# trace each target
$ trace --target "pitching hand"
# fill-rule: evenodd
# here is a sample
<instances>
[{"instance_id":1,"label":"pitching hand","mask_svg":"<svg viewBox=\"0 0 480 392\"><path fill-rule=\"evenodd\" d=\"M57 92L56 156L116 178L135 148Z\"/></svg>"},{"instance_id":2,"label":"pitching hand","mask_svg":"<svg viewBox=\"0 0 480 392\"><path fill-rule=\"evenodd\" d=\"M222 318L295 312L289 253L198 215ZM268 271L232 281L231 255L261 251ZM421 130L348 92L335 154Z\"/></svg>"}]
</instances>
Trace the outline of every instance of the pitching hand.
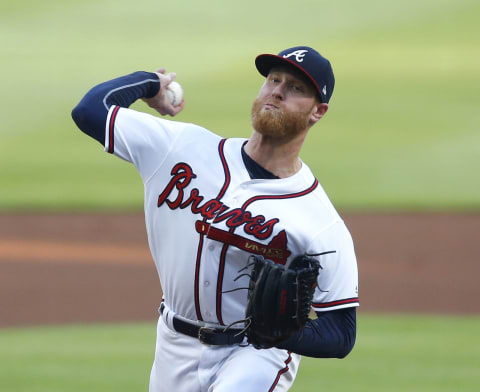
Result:
<instances>
[{"instance_id":1,"label":"pitching hand","mask_svg":"<svg viewBox=\"0 0 480 392\"><path fill-rule=\"evenodd\" d=\"M183 110L184 105L185 103L183 99L179 106L173 106L168 98L166 93L167 87L176 77L176 73L169 73L165 74L166 69L162 68L155 72L158 76L160 80L160 88L158 92L154 97L150 98L143 98L144 101L152 108L159 112L160 114L174 116Z\"/></svg>"}]
</instances>

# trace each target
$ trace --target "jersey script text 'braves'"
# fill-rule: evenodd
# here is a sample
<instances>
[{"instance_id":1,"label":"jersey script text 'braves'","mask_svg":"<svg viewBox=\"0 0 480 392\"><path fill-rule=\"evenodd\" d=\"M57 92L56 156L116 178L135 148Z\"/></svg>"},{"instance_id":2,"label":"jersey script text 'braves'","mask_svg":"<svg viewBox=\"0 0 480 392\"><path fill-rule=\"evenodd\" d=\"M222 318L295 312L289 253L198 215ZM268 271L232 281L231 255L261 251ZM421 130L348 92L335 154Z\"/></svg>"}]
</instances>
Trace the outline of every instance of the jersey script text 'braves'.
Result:
<instances>
[{"instance_id":1,"label":"jersey script text 'braves'","mask_svg":"<svg viewBox=\"0 0 480 392\"><path fill-rule=\"evenodd\" d=\"M192 213L201 215L204 219L196 221L195 228L198 233L205 235L209 238L238 248L251 253L262 255L279 264L284 264L291 253L287 248L287 238L285 230L281 231L266 245L233 233L235 229L243 225L244 232L261 240L269 238L272 234L275 224L279 222L279 218L274 218L267 221L263 215L252 216L251 212L243 208L236 208L232 209L217 199L211 199L204 202L205 197L201 195L197 188L193 188L187 196L184 190L196 176L190 166L186 163L181 162L176 164L171 171L172 178L158 197L157 206L161 207L164 203L173 210L178 208L184 209L190 206ZM212 226L212 225L223 221L231 231L225 231ZM213 220L211 225L205 221Z\"/></svg>"},{"instance_id":2,"label":"jersey script text 'braves'","mask_svg":"<svg viewBox=\"0 0 480 392\"><path fill-rule=\"evenodd\" d=\"M244 225L244 232L251 235L259 239L266 239L271 235L275 224L280 220L276 218L267 221L263 215L252 216L250 212L241 208L236 208L232 209L215 199L208 200L201 204L204 200L204 196L200 195L200 191L196 188L191 189L189 196L186 199L184 190L196 176L190 166L185 163L178 163L173 168L171 172L172 178L158 198L158 207L165 203L172 209L183 208L190 206L192 213L198 214L207 219L214 219L213 223L226 221L226 225L230 228L235 228ZM174 199L168 199L172 195Z\"/></svg>"}]
</instances>

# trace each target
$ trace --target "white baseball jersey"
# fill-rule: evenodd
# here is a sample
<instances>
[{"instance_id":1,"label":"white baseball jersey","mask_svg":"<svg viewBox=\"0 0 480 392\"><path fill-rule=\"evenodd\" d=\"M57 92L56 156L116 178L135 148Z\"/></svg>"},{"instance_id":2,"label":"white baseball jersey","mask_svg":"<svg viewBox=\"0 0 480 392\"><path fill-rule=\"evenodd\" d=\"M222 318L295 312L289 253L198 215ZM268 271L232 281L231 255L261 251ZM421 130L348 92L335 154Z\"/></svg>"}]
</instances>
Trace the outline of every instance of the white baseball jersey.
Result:
<instances>
[{"instance_id":1,"label":"white baseball jersey","mask_svg":"<svg viewBox=\"0 0 480 392\"><path fill-rule=\"evenodd\" d=\"M299 253L324 254L317 257L322 267L313 301L314 310L321 311L358 306L358 282L356 258L350 234L319 183L305 163L297 173L290 177L279 179L250 179L242 158L241 149L246 140L240 138L224 139L197 125L171 121L117 106L111 106L107 120L105 150L133 163L141 175L144 185L144 204L149 246L158 271L166 306L182 318L216 324L226 325L244 318L247 296L248 276L238 277L252 254L261 255L278 263L288 265Z\"/></svg>"}]
</instances>

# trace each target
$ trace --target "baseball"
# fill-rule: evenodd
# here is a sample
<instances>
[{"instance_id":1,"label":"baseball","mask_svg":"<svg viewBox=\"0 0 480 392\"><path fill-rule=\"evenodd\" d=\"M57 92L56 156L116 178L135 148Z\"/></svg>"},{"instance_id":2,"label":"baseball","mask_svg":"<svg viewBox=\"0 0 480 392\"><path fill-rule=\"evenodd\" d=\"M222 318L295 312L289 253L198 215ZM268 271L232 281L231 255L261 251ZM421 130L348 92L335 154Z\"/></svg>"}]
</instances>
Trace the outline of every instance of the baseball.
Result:
<instances>
[{"instance_id":1,"label":"baseball","mask_svg":"<svg viewBox=\"0 0 480 392\"><path fill-rule=\"evenodd\" d=\"M178 106L182 102L183 96L183 89L179 83L175 81L173 81L167 86L166 93L169 100L172 104L174 106Z\"/></svg>"}]
</instances>

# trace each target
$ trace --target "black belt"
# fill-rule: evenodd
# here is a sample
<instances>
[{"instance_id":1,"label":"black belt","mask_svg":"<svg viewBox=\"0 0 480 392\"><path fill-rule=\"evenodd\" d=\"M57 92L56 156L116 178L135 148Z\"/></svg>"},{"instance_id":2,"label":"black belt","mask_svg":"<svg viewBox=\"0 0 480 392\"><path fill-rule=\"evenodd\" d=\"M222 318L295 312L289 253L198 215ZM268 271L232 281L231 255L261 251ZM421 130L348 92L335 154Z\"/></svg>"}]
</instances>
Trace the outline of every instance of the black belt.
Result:
<instances>
[{"instance_id":1,"label":"black belt","mask_svg":"<svg viewBox=\"0 0 480 392\"><path fill-rule=\"evenodd\" d=\"M201 327L184 321L173 315L173 328L178 332L198 339L203 343L207 345L232 345L242 343L244 338L244 333L237 329L230 329L225 331L224 328ZM162 302L160 309L160 314L163 314L165 306Z\"/></svg>"}]
</instances>

